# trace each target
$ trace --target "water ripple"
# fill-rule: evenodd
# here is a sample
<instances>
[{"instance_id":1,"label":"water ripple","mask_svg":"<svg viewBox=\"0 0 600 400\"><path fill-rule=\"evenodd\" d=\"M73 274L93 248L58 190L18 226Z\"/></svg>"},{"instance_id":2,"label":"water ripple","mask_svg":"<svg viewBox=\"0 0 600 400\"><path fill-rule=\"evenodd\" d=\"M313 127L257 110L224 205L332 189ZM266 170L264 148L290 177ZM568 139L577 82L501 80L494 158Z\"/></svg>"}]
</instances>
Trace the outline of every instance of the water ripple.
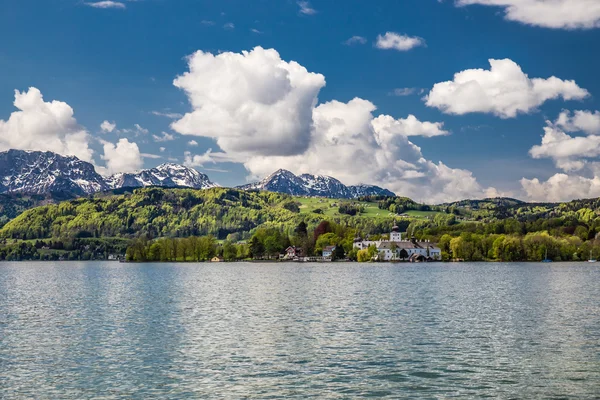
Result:
<instances>
[{"instance_id":1,"label":"water ripple","mask_svg":"<svg viewBox=\"0 0 600 400\"><path fill-rule=\"evenodd\" d=\"M0 264L0 399L74 399L295 398L302 399L393 398L599 398L600 390L600 266L583 264L499 264L357 265L211 264L21 263Z\"/></svg>"}]
</instances>

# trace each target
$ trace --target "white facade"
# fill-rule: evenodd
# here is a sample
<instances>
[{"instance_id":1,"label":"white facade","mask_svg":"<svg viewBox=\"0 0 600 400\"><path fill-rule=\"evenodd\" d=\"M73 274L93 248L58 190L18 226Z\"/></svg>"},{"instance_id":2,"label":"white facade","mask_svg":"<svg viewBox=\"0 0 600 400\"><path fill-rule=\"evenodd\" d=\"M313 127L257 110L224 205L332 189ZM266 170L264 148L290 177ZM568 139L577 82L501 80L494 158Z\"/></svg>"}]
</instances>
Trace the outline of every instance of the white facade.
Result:
<instances>
[{"instance_id":1,"label":"white facade","mask_svg":"<svg viewBox=\"0 0 600 400\"><path fill-rule=\"evenodd\" d=\"M401 242L402 240L402 233L397 231L392 231L390 234L390 242Z\"/></svg>"}]
</instances>

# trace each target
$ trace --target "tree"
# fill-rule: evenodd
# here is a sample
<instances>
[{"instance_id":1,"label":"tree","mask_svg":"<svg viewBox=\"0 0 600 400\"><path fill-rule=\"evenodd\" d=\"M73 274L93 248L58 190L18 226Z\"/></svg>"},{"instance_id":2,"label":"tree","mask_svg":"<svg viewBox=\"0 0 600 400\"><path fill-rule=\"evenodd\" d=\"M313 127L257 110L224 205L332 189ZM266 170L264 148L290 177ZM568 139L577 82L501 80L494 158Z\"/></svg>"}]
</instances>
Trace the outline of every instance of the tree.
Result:
<instances>
[{"instance_id":1,"label":"tree","mask_svg":"<svg viewBox=\"0 0 600 400\"><path fill-rule=\"evenodd\" d=\"M250 253L253 258L260 258L264 255L265 249L262 242L259 239L256 235L252 237L248 243L249 245Z\"/></svg>"},{"instance_id":2,"label":"tree","mask_svg":"<svg viewBox=\"0 0 600 400\"><path fill-rule=\"evenodd\" d=\"M365 249L358 251L357 256L358 263L359 262L366 262L371 261L371 258L367 249Z\"/></svg>"},{"instance_id":3,"label":"tree","mask_svg":"<svg viewBox=\"0 0 600 400\"><path fill-rule=\"evenodd\" d=\"M401 249L399 255L402 260L407 260L405 259L409 258L409 255L406 249L402 248L404 249Z\"/></svg>"},{"instance_id":4,"label":"tree","mask_svg":"<svg viewBox=\"0 0 600 400\"><path fill-rule=\"evenodd\" d=\"M238 252L236 246L232 243L226 240L223 244L223 258L228 261L231 261L236 259L237 258L237 254Z\"/></svg>"},{"instance_id":5,"label":"tree","mask_svg":"<svg viewBox=\"0 0 600 400\"><path fill-rule=\"evenodd\" d=\"M339 245L337 246L336 246L334 251L332 254L332 259L333 261L338 260L343 260L345 257L345 252L343 246Z\"/></svg>"},{"instance_id":6,"label":"tree","mask_svg":"<svg viewBox=\"0 0 600 400\"><path fill-rule=\"evenodd\" d=\"M321 235L317 240L315 246L315 251L317 254L322 252L325 247L337 245L339 243L340 239L335 233L328 233Z\"/></svg>"},{"instance_id":7,"label":"tree","mask_svg":"<svg viewBox=\"0 0 600 400\"><path fill-rule=\"evenodd\" d=\"M320 222L318 226L315 229L313 234L315 242L322 234L333 232L332 231L330 222L325 220L325 221Z\"/></svg>"}]
</instances>

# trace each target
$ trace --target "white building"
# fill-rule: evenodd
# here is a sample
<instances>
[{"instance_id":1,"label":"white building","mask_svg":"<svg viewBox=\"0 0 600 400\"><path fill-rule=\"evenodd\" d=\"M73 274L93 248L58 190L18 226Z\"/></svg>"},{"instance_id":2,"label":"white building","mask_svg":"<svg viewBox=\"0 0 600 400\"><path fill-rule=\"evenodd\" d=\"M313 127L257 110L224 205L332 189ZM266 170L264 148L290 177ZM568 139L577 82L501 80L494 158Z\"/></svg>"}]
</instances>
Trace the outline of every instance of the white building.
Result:
<instances>
[{"instance_id":1,"label":"white building","mask_svg":"<svg viewBox=\"0 0 600 400\"><path fill-rule=\"evenodd\" d=\"M441 249L435 244L428 241L402 240L402 234L395 225L390 233L389 240L370 241L368 240L356 240L353 246L359 250L366 249L372 245L376 246L379 254L377 259L385 261L403 260L416 261L441 260Z\"/></svg>"}]
</instances>

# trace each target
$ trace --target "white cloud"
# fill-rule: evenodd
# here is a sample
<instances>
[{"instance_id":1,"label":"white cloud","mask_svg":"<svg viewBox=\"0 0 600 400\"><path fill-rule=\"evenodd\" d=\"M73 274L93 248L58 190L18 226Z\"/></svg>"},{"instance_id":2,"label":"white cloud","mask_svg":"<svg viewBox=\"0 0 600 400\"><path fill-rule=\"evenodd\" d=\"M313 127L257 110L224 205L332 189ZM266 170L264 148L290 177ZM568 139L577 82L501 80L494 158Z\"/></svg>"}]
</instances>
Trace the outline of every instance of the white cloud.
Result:
<instances>
[{"instance_id":1,"label":"white cloud","mask_svg":"<svg viewBox=\"0 0 600 400\"><path fill-rule=\"evenodd\" d=\"M114 122L112 123L106 120L102 122L100 126L101 130L106 133L110 133L114 131L116 127L116 125Z\"/></svg>"},{"instance_id":2,"label":"white cloud","mask_svg":"<svg viewBox=\"0 0 600 400\"><path fill-rule=\"evenodd\" d=\"M207 26L211 26L215 25L215 22L211 20L202 20L199 22L203 25Z\"/></svg>"},{"instance_id":3,"label":"white cloud","mask_svg":"<svg viewBox=\"0 0 600 400\"><path fill-rule=\"evenodd\" d=\"M367 43L367 39L365 37L359 36L352 36L352 37L343 42L343 44L350 46L352 45L359 44L365 44Z\"/></svg>"},{"instance_id":4,"label":"white cloud","mask_svg":"<svg viewBox=\"0 0 600 400\"><path fill-rule=\"evenodd\" d=\"M230 154L263 154L286 155L302 153L306 148L310 139L313 108L317 101L317 95L326 82L322 75L309 72L296 62L284 62L275 50L258 47L249 52L237 53L226 52L216 55L199 51L188 57L189 71L175 79L174 85L186 91L193 110L171 125L173 130L182 134L214 138L221 149Z\"/></svg>"},{"instance_id":5,"label":"white cloud","mask_svg":"<svg viewBox=\"0 0 600 400\"><path fill-rule=\"evenodd\" d=\"M321 174L333 176L348 184L366 183L379 185L390 189L401 195L406 195L428 202L435 202L474 197L487 197L488 191L480 186L470 171L450 168L441 162L436 164L424 158L420 148L408 140L408 133L415 133L410 127L418 127L421 133L426 134L441 132L441 125L419 122L413 117L397 120L387 116L374 117L375 106L371 102L357 98L347 103L333 101L319 105L314 111L314 129L310 147L302 154L290 156L255 156L246 160L245 167L256 177L262 177L272 172L275 167L288 169L296 173L306 173Z\"/></svg>"},{"instance_id":6,"label":"white cloud","mask_svg":"<svg viewBox=\"0 0 600 400\"><path fill-rule=\"evenodd\" d=\"M598 111L593 112L577 110L572 116L568 111L563 111L559 116L555 124L568 132L573 132L582 131L591 135L596 134L600 134L600 112Z\"/></svg>"},{"instance_id":7,"label":"white cloud","mask_svg":"<svg viewBox=\"0 0 600 400\"><path fill-rule=\"evenodd\" d=\"M198 142L194 140L190 140L187 144L190 146L198 146Z\"/></svg>"},{"instance_id":8,"label":"white cloud","mask_svg":"<svg viewBox=\"0 0 600 400\"><path fill-rule=\"evenodd\" d=\"M466 70L455 74L453 80L435 84L431 91L425 98L426 104L431 107L435 107L446 113L459 115L476 112L491 113L503 118L511 118L516 116L520 113L527 113L531 112L548 100L555 99L561 97L565 100L579 100L589 96L589 92L579 86L572 80L563 80L553 76L547 79L537 78L529 78L522 70L520 66L510 59L498 60L490 59L491 70L475 69Z\"/></svg>"},{"instance_id":9,"label":"white cloud","mask_svg":"<svg viewBox=\"0 0 600 400\"><path fill-rule=\"evenodd\" d=\"M549 178L547 181L541 181L537 178L531 179L522 178L520 183L529 200L534 201L549 201L554 202L569 201L573 199L593 198L600 197L600 177L596 176L589 178L581 176L569 175L562 173L558 173Z\"/></svg>"},{"instance_id":10,"label":"white cloud","mask_svg":"<svg viewBox=\"0 0 600 400\"><path fill-rule=\"evenodd\" d=\"M212 149L209 148L205 153L199 155L195 155L188 151L184 152L184 165L190 167L202 167L206 164L210 163L213 164L227 162L236 162L230 156L224 153L220 152L213 153Z\"/></svg>"},{"instance_id":11,"label":"white cloud","mask_svg":"<svg viewBox=\"0 0 600 400\"><path fill-rule=\"evenodd\" d=\"M149 130L143 127L136 123L133 128L129 128L117 130L117 133L122 134L130 134L136 136L141 136L149 134Z\"/></svg>"},{"instance_id":12,"label":"white cloud","mask_svg":"<svg viewBox=\"0 0 600 400\"><path fill-rule=\"evenodd\" d=\"M411 37L406 35L402 35L394 32L388 32L383 35L378 35L377 40L375 46L380 49L388 50L392 49L400 51L407 51L413 48L426 45L425 40L419 37Z\"/></svg>"},{"instance_id":13,"label":"white cloud","mask_svg":"<svg viewBox=\"0 0 600 400\"><path fill-rule=\"evenodd\" d=\"M92 162L93 151L89 147L89 134L84 128L78 125L72 108L66 103L58 101L45 102L41 93L36 87L32 87L26 92L15 91L14 106L19 110L12 113L7 120L0 120L0 151L11 149L51 151L65 155L73 155L85 161Z\"/></svg>"},{"instance_id":14,"label":"white cloud","mask_svg":"<svg viewBox=\"0 0 600 400\"><path fill-rule=\"evenodd\" d=\"M141 155L143 158L158 159L162 159L163 157L159 155L148 153L141 153Z\"/></svg>"},{"instance_id":15,"label":"white cloud","mask_svg":"<svg viewBox=\"0 0 600 400\"><path fill-rule=\"evenodd\" d=\"M456 0L456 5L463 6L475 4L489 6L502 7L505 11L505 15L506 19L519 22L530 25L558 29L588 29L600 27L600 2L597 0Z\"/></svg>"},{"instance_id":16,"label":"white cloud","mask_svg":"<svg viewBox=\"0 0 600 400\"><path fill-rule=\"evenodd\" d=\"M297 173L314 173L334 176L347 184L369 183L386 187L400 194L412 196L424 201L433 202L471 197L483 197L496 192L480 186L470 171L450 168L441 162L437 163L425 159L420 148L408 139L412 136L432 137L448 134L441 122L422 122L412 115L398 119L384 115L374 117L375 106L369 101L357 98L347 102L331 101L317 106L317 95L326 82L322 75L310 73L299 64L282 60L276 51L257 48L250 52L213 54L197 52L188 59L190 71L176 79L174 85L185 90L193 110L171 126L178 133L214 138L223 153L209 151L199 156L186 152L186 165L201 166L209 163L232 162L242 163L253 177L264 177L279 168L285 168Z\"/></svg>"},{"instance_id":17,"label":"white cloud","mask_svg":"<svg viewBox=\"0 0 600 400\"><path fill-rule=\"evenodd\" d=\"M163 131L160 135L153 134L152 136L155 142L165 142L175 140L175 139L174 135Z\"/></svg>"},{"instance_id":18,"label":"white cloud","mask_svg":"<svg viewBox=\"0 0 600 400\"><path fill-rule=\"evenodd\" d=\"M156 116L167 117L165 118L176 119L181 118L183 115L179 113L167 112L155 111L153 111L150 113Z\"/></svg>"},{"instance_id":19,"label":"white cloud","mask_svg":"<svg viewBox=\"0 0 600 400\"><path fill-rule=\"evenodd\" d=\"M137 144L128 140L129 139L122 138L115 144L108 142L103 142L104 154L101 158L106 162L106 167L103 169L98 169L104 174L109 175L120 172L133 172L140 169L143 164L143 159Z\"/></svg>"},{"instance_id":20,"label":"white cloud","mask_svg":"<svg viewBox=\"0 0 600 400\"><path fill-rule=\"evenodd\" d=\"M557 167L568 173L557 173L545 181L541 181L537 178L521 180L521 186L530 200L539 201L565 201L577 198L600 197L600 163L596 161L600 153L600 112L582 111L569 112L564 110L555 121L546 121L545 133L540 144L532 147L528 153L534 158L551 158ZM574 171L580 171L580 175L573 175Z\"/></svg>"},{"instance_id":21,"label":"white cloud","mask_svg":"<svg viewBox=\"0 0 600 400\"><path fill-rule=\"evenodd\" d=\"M372 121L372 124L376 132L379 132L379 135L385 134L390 135L419 136L430 137L447 135L450 133L443 129L443 123L437 122L420 122L414 115L410 115L405 119L395 119L388 115L381 115Z\"/></svg>"},{"instance_id":22,"label":"white cloud","mask_svg":"<svg viewBox=\"0 0 600 400\"><path fill-rule=\"evenodd\" d=\"M165 152L166 148L164 147L160 147L159 150L161 153L164 152Z\"/></svg>"},{"instance_id":23,"label":"white cloud","mask_svg":"<svg viewBox=\"0 0 600 400\"><path fill-rule=\"evenodd\" d=\"M308 1L298 1L297 4L300 8L300 13L306 15L313 15L317 13L317 11L313 8L312 7Z\"/></svg>"},{"instance_id":24,"label":"white cloud","mask_svg":"<svg viewBox=\"0 0 600 400\"><path fill-rule=\"evenodd\" d=\"M389 95L394 96L402 97L417 94L422 94L424 91L424 89L414 88L409 88L397 88L390 92Z\"/></svg>"},{"instance_id":25,"label":"white cloud","mask_svg":"<svg viewBox=\"0 0 600 400\"><path fill-rule=\"evenodd\" d=\"M230 22L223 24L223 28L227 30L231 30L235 29L235 24L231 22Z\"/></svg>"},{"instance_id":26,"label":"white cloud","mask_svg":"<svg viewBox=\"0 0 600 400\"><path fill-rule=\"evenodd\" d=\"M96 8L106 9L111 8L124 9L126 8L125 4L120 2L108 0L104 1L94 2L88 2L84 3L85 5Z\"/></svg>"},{"instance_id":27,"label":"white cloud","mask_svg":"<svg viewBox=\"0 0 600 400\"><path fill-rule=\"evenodd\" d=\"M545 133L540 144L532 147L529 152L532 157L537 159L542 158L548 158L552 159L557 167L567 172L580 170L584 168L588 163L586 159L600 156L600 113L596 112L582 111L577 111L572 115L567 111L563 111L555 122L546 121ZM571 136L565 132L585 132L587 136Z\"/></svg>"},{"instance_id":28,"label":"white cloud","mask_svg":"<svg viewBox=\"0 0 600 400\"><path fill-rule=\"evenodd\" d=\"M252 31L250 32L257 34L263 34L263 32L257 29L253 28L249 30Z\"/></svg>"}]
</instances>

